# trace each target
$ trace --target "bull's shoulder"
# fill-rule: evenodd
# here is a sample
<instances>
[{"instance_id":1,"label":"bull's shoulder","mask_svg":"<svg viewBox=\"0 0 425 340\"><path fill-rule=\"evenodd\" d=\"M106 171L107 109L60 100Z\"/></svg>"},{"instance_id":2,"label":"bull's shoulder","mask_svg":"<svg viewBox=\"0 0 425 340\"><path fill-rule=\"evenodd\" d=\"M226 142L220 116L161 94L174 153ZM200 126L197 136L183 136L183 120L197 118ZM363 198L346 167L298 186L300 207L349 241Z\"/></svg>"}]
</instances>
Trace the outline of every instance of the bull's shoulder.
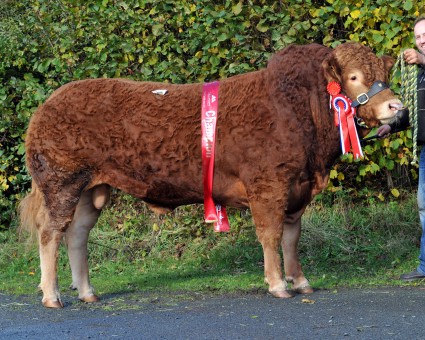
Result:
<instances>
[{"instance_id":1,"label":"bull's shoulder","mask_svg":"<svg viewBox=\"0 0 425 340\"><path fill-rule=\"evenodd\" d=\"M325 82L323 78L322 62L331 54L332 50L325 46L317 44L311 44L307 45L290 45L272 56L269 61L266 69L267 73L268 83L273 84L272 88L279 89L284 85L286 90L288 90L287 86L299 88L304 88L307 90L320 87L320 92L326 91L325 86ZM298 92L294 94L300 95ZM295 91L288 89L292 92Z\"/></svg>"}]
</instances>

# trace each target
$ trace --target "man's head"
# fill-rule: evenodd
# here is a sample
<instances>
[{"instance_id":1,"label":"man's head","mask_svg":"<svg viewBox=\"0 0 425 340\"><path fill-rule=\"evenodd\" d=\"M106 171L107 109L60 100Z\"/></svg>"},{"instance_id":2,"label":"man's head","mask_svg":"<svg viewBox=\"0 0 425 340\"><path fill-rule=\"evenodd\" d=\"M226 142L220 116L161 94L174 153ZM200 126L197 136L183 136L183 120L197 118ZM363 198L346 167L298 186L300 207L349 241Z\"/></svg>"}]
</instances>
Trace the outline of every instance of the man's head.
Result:
<instances>
[{"instance_id":1,"label":"man's head","mask_svg":"<svg viewBox=\"0 0 425 340\"><path fill-rule=\"evenodd\" d=\"M421 51L422 54L425 54L425 16L424 16L417 18L414 24L414 34L417 48Z\"/></svg>"}]
</instances>

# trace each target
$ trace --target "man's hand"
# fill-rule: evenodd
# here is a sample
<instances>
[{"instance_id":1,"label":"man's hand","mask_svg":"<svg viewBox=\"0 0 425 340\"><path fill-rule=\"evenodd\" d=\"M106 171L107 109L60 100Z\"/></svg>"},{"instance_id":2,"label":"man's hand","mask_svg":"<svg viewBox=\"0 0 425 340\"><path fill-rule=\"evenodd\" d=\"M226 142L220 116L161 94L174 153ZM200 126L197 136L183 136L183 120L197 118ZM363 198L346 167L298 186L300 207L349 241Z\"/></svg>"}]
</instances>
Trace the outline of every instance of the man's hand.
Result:
<instances>
[{"instance_id":1,"label":"man's hand","mask_svg":"<svg viewBox=\"0 0 425 340\"><path fill-rule=\"evenodd\" d=\"M381 126L380 126L377 131L377 135L382 138L390 137L389 136L391 131L391 129L390 125L386 124Z\"/></svg>"},{"instance_id":2,"label":"man's hand","mask_svg":"<svg viewBox=\"0 0 425 340\"><path fill-rule=\"evenodd\" d=\"M414 49L408 49L403 52L403 56L405 60L408 64L425 64L425 56Z\"/></svg>"}]
</instances>

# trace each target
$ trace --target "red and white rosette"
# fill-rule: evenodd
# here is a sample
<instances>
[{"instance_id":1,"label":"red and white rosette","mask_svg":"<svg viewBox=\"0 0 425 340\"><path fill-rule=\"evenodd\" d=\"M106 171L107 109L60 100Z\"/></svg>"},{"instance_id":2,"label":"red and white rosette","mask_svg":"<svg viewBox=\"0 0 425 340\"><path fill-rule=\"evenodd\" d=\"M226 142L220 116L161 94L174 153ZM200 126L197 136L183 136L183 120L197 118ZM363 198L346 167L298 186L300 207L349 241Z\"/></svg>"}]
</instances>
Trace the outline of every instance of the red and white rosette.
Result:
<instances>
[{"instance_id":1,"label":"red and white rosette","mask_svg":"<svg viewBox=\"0 0 425 340\"><path fill-rule=\"evenodd\" d=\"M352 100L340 93L341 87L339 83L335 82L330 82L327 87L327 90L331 97L331 106L334 111L334 117L335 125L339 127L342 152L344 154L351 152L353 153L355 159L363 158L363 155L360 142L355 124L354 118L356 114L356 109L351 106Z\"/></svg>"},{"instance_id":2,"label":"red and white rosette","mask_svg":"<svg viewBox=\"0 0 425 340\"><path fill-rule=\"evenodd\" d=\"M203 84L202 109L202 121L201 125L202 131L202 166L203 176L204 198L204 208L205 222L210 223L214 223L214 230L220 232L229 231L230 227L225 207L220 205L215 205L212 196L215 152L216 132L216 125L218 114L218 98L219 82L213 82Z\"/></svg>"}]
</instances>

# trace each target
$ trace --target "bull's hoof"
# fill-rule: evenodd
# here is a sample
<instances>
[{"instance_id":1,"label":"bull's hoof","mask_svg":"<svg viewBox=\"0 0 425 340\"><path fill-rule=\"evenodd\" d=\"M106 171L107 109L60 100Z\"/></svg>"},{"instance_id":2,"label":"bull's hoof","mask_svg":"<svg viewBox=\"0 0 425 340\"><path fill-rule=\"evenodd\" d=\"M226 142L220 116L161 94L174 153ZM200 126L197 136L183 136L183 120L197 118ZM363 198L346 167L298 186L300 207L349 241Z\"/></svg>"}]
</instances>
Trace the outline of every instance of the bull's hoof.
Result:
<instances>
[{"instance_id":1,"label":"bull's hoof","mask_svg":"<svg viewBox=\"0 0 425 340\"><path fill-rule=\"evenodd\" d=\"M295 292L297 292L299 294L310 294L314 292L313 288L308 284L304 284L297 288L294 288Z\"/></svg>"},{"instance_id":2,"label":"bull's hoof","mask_svg":"<svg viewBox=\"0 0 425 340\"><path fill-rule=\"evenodd\" d=\"M80 300L86 303L91 303L98 302L100 300L98 296L94 295L91 295L87 296L80 298Z\"/></svg>"},{"instance_id":3,"label":"bull's hoof","mask_svg":"<svg viewBox=\"0 0 425 340\"><path fill-rule=\"evenodd\" d=\"M269 293L275 297L280 298L291 298L295 296L293 293L287 290L269 290Z\"/></svg>"},{"instance_id":4,"label":"bull's hoof","mask_svg":"<svg viewBox=\"0 0 425 340\"><path fill-rule=\"evenodd\" d=\"M43 306L47 308L53 308L57 309L65 307L64 306L61 300L49 300L47 299L42 301Z\"/></svg>"}]
</instances>

